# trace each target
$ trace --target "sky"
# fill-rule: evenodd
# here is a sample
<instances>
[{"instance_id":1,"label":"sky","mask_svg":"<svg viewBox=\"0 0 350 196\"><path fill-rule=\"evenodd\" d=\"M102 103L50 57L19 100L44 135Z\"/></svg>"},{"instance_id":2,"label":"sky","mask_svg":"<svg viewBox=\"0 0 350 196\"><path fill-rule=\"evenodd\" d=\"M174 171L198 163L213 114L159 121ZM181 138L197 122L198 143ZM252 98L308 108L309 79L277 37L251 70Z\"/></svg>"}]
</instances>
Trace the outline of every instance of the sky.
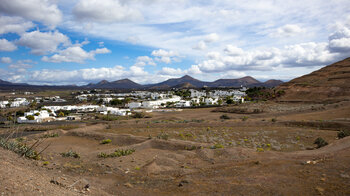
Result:
<instances>
[{"instance_id":1,"label":"sky","mask_svg":"<svg viewBox=\"0 0 350 196\"><path fill-rule=\"evenodd\" d=\"M344 0L263 0L195 0L64 0L0 0L0 79L12 82L53 85L82 85L103 80L113 81L128 78L141 84L157 83L170 78L180 77L186 74L203 81L213 81L221 78L230 79L251 76L261 81L272 79L279 79L286 81L313 71L350 56L350 0Z\"/></svg>"}]
</instances>

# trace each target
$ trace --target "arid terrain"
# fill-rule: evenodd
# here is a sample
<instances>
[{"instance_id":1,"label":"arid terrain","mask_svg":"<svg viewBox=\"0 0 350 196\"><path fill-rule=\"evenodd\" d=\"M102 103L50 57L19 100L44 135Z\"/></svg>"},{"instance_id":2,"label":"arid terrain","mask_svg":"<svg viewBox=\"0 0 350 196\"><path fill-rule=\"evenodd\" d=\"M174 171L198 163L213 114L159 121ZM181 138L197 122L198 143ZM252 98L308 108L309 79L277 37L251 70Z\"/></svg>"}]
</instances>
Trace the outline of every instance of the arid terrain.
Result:
<instances>
[{"instance_id":1,"label":"arid terrain","mask_svg":"<svg viewBox=\"0 0 350 196\"><path fill-rule=\"evenodd\" d=\"M183 194L188 195L340 195L350 195L350 137L337 139L338 130L350 130L350 104L346 101L329 104L277 103L273 102L257 103L248 103L243 105L220 108L220 112L215 108L189 109L175 112L154 112L151 118L135 119L126 119L109 122L91 123L85 122L56 129L53 125L48 131L31 134L28 127L26 132L30 134L22 138L29 145L41 138L43 142L35 149L39 151L48 146L41 155L41 160L28 159L1 148L0 191L2 195L167 195ZM117 157L98 157L101 152L109 154L118 149L134 149L133 154ZM252 109L260 108L263 112L256 114L223 113L237 107ZM316 150L314 140L320 136L330 144ZM76 152L80 157L64 157L60 154L71 151ZM101 144L105 139L110 139L111 143ZM219 118L225 114L229 119ZM19 132L27 126L18 127Z\"/></svg>"},{"instance_id":2,"label":"arid terrain","mask_svg":"<svg viewBox=\"0 0 350 196\"><path fill-rule=\"evenodd\" d=\"M67 122L54 122L31 125L20 125L6 124L1 127L0 170L0 195L7 195L350 195L350 112L348 68L350 60L347 59L277 87L281 96L270 100L257 100L245 103L203 108L160 110L145 114L137 118L128 116L112 119L106 118Z\"/></svg>"}]
</instances>

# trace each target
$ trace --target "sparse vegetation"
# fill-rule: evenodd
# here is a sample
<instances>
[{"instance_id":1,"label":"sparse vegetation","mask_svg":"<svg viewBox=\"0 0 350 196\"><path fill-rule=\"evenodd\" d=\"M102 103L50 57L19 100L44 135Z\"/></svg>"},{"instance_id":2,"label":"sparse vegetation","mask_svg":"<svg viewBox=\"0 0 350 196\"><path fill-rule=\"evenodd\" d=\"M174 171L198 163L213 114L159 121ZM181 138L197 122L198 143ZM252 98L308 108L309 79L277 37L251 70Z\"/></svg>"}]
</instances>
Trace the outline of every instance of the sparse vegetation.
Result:
<instances>
[{"instance_id":1,"label":"sparse vegetation","mask_svg":"<svg viewBox=\"0 0 350 196\"><path fill-rule=\"evenodd\" d=\"M211 145L211 149L216 149L223 148L225 147L221 144L218 143L216 144L212 146Z\"/></svg>"},{"instance_id":2,"label":"sparse vegetation","mask_svg":"<svg viewBox=\"0 0 350 196\"><path fill-rule=\"evenodd\" d=\"M168 134L162 131L162 132L157 135L157 139L159 139L168 140L169 136Z\"/></svg>"},{"instance_id":3,"label":"sparse vegetation","mask_svg":"<svg viewBox=\"0 0 350 196\"><path fill-rule=\"evenodd\" d=\"M70 150L67 152L59 153L63 156L61 157L67 157L80 158L80 156L77 152Z\"/></svg>"},{"instance_id":4,"label":"sparse vegetation","mask_svg":"<svg viewBox=\"0 0 350 196\"><path fill-rule=\"evenodd\" d=\"M318 146L315 148L320 148L325 146L328 145L328 141L327 143L323 138L320 137L318 138L314 141L314 145L315 144Z\"/></svg>"},{"instance_id":5,"label":"sparse vegetation","mask_svg":"<svg viewBox=\"0 0 350 196\"><path fill-rule=\"evenodd\" d=\"M46 134L42 136L42 138L46 138L59 137L59 134L57 133L48 133L50 134Z\"/></svg>"},{"instance_id":6,"label":"sparse vegetation","mask_svg":"<svg viewBox=\"0 0 350 196\"><path fill-rule=\"evenodd\" d=\"M105 139L101 141L100 144L108 144L112 142L112 140L110 139Z\"/></svg>"},{"instance_id":7,"label":"sparse vegetation","mask_svg":"<svg viewBox=\"0 0 350 196\"><path fill-rule=\"evenodd\" d=\"M349 136L350 136L350 130L342 130L340 131L339 131L337 135L339 139Z\"/></svg>"},{"instance_id":8,"label":"sparse vegetation","mask_svg":"<svg viewBox=\"0 0 350 196\"><path fill-rule=\"evenodd\" d=\"M100 158L107 158L118 157L130 155L135 152L135 149L125 149L127 150L122 149L118 149L116 150L112 153L108 154L103 152L99 153L98 156Z\"/></svg>"},{"instance_id":9,"label":"sparse vegetation","mask_svg":"<svg viewBox=\"0 0 350 196\"><path fill-rule=\"evenodd\" d=\"M243 120L241 121L245 121L249 118L246 116L243 116L241 119Z\"/></svg>"},{"instance_id":10,"label":"sparse vegetation","mask_svg":"<svg viewBox=\"0 0 350 196\"><path fill-rule=\"evenodd\" d=\"M224 114L220 116L220 119L230 119L230 117L228 115Z\"/></svg>"},{"instance_id":11,"label":"sparse vegetation","mask_svg":"<svg viewBox=\"0 0 350 196\"><path fill-rule=\"evenodd\" d=\"M9 150L26 157L29 158L37 160L41 159L40 158L40 153L39 153L33 149L38 142L35 143L31 146L30 147L25 144L22 143L15 140L9 140L4 138L0 138L0 146L4 148L5 149Z\"/></svg>"}]
</instances>

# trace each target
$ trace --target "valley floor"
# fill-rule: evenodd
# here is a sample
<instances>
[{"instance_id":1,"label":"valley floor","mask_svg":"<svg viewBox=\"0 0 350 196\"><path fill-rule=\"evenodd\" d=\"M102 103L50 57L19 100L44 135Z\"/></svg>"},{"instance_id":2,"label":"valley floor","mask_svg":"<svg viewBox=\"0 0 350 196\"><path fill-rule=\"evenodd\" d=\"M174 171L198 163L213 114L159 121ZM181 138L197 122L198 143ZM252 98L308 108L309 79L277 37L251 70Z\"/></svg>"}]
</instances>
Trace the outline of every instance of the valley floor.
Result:
<instances>
[{"instance_id":1,"label":"valley floor","mask_svg":"<svg viewBox=\"0 0 350 196\"><path fill-rule=\"evenodd\" d=\"M350 137L337 139L338 130L350 130L350 105L348 101L330 104L251 103L224 109L220 112L212 112L216 108L186 109L181 112L153 113L152 118L119 120L110 122L84 123L29 135L23 138L29 146L39 139L43 142L35 150L40 151L49 146L42 154L42 160L33 160L22 157L12 152L0 148L0 194L5 195L171 195L350 195ZM112 154L117 150L131 150L136 150L132 154L124 156L101 158L101 153ZM317 150L313 143L317 137L321 137L330 144ZM78 153L80 158L64 157L60 154L71 151ZM243 111L261 111L241 114L223 112L236 111L238 107ZM112 140L107 144L100 144L106 138ZM53 137L42 139L50 133Z\"/></svg>"}]
</instances>

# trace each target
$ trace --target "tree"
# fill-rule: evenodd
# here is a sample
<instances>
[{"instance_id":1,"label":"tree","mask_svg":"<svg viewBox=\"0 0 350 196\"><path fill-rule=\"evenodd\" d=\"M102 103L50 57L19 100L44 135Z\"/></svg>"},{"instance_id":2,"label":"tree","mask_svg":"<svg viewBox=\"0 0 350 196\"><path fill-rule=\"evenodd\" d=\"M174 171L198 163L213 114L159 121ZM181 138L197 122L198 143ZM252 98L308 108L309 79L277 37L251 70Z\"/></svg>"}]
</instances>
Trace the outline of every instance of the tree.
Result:
<instances>
[{"instance_id":1,"label":"tree","mask_svg":"<svg viewBox=\"0 0 350 196\"><path fill-rule=\"evenodd\" d=\"M32 115L28 115L27 114L26 119L31 120L35 120L35 117Z\"/></svg>"},{"instance_id":2,"label":"tree","mask_svg":"<svg viewBox=\"0 0 350 196\"><path fill-rule=\"evenodd\" d=\"M226 102L228 104L233 104L233 100L231 99L227 99Z\"/></svg>"},{"instance_id":3,"label":"tree","mask_svg":"<svg viewBox=\"0 0 350 196\"><path fill-rule=\"evenodd\" d=\"M60 117L64 117L65 115L61 110L58 115Z\"/></svg>"}]
</instances>

